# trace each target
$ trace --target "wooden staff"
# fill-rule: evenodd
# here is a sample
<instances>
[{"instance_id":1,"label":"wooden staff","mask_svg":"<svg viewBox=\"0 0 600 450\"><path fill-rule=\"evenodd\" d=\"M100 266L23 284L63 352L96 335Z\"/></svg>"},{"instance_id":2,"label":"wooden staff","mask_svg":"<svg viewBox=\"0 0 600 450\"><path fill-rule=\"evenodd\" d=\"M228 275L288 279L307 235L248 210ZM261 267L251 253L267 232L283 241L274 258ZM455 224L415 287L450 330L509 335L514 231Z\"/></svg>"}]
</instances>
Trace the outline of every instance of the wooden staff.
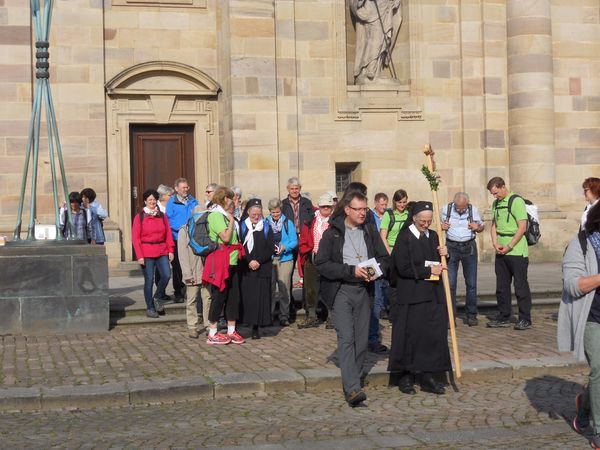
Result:
<instances>
[{"instance_id":1,"label":"wooden staff","mask_svg":"<svg viewBox=\"0 0 600 450\"><path fill-rule=\"evenodd\" d=\"M454 318L454 313L447 270L442 270L442 278L445 294L448 313L450 331L455 371L457 379L461 379L461 370ZM432 180L428 178L432 192L433 206L436 232L439 236L440 245L445 246L445 235L441 227L441 223L439 205L437 193L437 180ZM427 159L427 167L429 171L429 175L433 175L435 170L433 157L434 153L430 144L424 146L423 151ZM445 256L441 256L441 262L443 266L447 266L447 261Z\"/></svg>"}]
</instances>

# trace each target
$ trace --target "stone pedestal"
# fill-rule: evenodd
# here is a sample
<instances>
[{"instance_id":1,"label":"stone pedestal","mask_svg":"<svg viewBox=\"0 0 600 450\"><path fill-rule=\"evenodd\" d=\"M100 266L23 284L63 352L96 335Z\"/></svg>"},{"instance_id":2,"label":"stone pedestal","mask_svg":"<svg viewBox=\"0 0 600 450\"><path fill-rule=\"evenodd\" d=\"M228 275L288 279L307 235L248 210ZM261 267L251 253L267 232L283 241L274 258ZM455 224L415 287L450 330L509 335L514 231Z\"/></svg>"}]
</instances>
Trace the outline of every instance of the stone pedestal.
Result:
<instances>
[{"instance_id":1,"label":"stone pedestal","mask_svg":"<svg viewBox=\"0 0 600 450\"><path fill-rule=\"evenodd\" d=\"M96 332L107 331L109 326L108 266L104 247L95 245L47 242L40 241L27 245L14 245L10 242L0 248L0 329L2 334L36 334Z\"/></svg>"}]
</instances>

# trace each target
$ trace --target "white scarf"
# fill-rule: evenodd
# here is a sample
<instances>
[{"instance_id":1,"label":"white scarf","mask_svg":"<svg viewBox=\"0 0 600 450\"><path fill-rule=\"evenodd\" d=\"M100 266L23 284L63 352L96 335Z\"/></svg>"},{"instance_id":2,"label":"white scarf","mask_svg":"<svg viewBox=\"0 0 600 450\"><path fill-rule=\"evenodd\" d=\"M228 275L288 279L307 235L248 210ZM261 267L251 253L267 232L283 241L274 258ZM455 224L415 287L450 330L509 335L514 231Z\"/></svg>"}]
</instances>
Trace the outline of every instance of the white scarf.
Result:
<instances>
[{"instance_id":1,"label":"white scarf","mask_svg":"<svg viewBox=\"0 0 600 450\"><path fill-rule=\"evenodd\" d=\"M144 207L143 209L144 213L151 216L155 216L159 213L159 209L157 208L156 208L152 210L147 207Z\"/></svg>"},{"instance_id":2,"label":"white scarf","mask_svg":"<svg viewBox=\"0 0 600 450\"><path fill-rule=\"evenodd\" d=\"M262 231L264 226L263 220L261 220L256 224L252 223L249 217L244 220L248 231L244 239L244 246L246 246L248 250L248 254L252 252L254 245L254 231Z\"/></svg>"}]
</instances>

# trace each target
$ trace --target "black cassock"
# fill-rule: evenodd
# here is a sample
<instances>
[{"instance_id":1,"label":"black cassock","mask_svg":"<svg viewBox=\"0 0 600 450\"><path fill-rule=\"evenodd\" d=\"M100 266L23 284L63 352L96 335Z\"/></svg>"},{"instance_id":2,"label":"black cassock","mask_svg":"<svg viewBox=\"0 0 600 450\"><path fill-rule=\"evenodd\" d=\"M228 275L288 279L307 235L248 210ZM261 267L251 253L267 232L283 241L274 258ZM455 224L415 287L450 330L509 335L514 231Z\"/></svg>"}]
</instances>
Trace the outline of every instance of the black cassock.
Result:
<instances>
[{"instance_id":1,"label":"black cassock","mask_svg":"<svg viewBox=\"0 0 600 450\"><path fill-rule=\"evenodd\" d=\"M272 256L274 252L274 236L270 228L265 238L264 230L254 231L254 244L252 252L248 252L248 247L244 245L246 253L241 264L241 288L242 310L242 322L248 325L266 326L272 324L271 309L271 290ZM254 259L260 263L259 269L255 271L249 270L248 263ZM244 236L242 236L242 242L244 242Z\"/></svg>"},{"instance_id":2,"label":"black cassock","mask_svg":"<svg viewBox=\"0 0 600 450\"><path fill-rule=\"evenodd\" d=\"M428 237L423 235L418 239L408 227L400 232L392 252L393 273L396 283L396 298L390 300L390 314L393 326L388 369L391 372L443 372L451 370L451 365L447 334L448 318L441 277L439 281L427 281L431 273L430 268L425 267L425 261L440 261L438 250L439 242L438 235L430 229Z\"/></svg>"}]
</instances>

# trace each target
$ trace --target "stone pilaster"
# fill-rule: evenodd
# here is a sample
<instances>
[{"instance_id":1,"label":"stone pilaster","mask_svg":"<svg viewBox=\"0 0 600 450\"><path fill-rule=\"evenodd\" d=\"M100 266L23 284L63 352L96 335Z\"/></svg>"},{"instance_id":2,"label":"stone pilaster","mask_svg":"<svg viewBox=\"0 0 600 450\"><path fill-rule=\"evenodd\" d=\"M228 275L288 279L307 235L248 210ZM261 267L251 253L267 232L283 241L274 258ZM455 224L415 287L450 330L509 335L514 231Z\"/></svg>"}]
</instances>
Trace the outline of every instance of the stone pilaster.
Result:
<instances>
[{"instance_id":1,"label":"stone pilaster","mask_svg":"<svg viewBox=\"0 0 600 450\"><path fill-rule=\"evenodd\" d=\"M555 209L555 186L554 107L553 67L551 14L551 0L507 0L508 79L509 172L511 189L539 204L542 210Z\"/></svg>"}]
</instances>

